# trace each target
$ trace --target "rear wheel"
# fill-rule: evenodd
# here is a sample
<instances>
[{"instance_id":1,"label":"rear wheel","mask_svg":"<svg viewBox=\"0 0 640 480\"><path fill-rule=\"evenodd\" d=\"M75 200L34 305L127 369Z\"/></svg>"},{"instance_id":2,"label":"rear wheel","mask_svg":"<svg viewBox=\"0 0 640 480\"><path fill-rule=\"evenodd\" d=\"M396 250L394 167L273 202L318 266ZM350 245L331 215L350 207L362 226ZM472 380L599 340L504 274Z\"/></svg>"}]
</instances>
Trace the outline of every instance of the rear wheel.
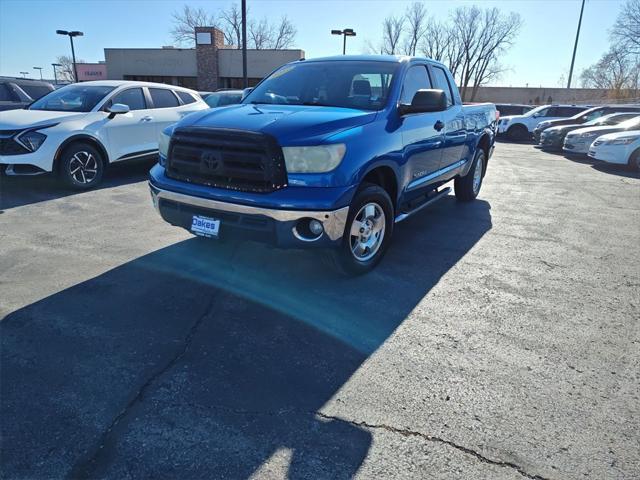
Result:
<instances>
[{"instance_id":1,"label":"rear wheel","mask_svg":"<svg viewBox=\"0 0 640 480\"><path fill-rule=\"evenodd\" d=\"M473 201L478 195L481 187L484 174L485 163L486 159L484 150L478 149L474 158L474 161L468 173L463 177L457 177L454 181L454 190L457 199L461 201Z\"/></svg>"},{"instance_id":2,"label":"rear wheel","mask_svg":"<svg viewBox=\"0 0 640 480\"><path fill-rule=\"evenodd\" d=\"M628 165L631 170L638 172L640 172L640 149L632 153L630 157Z\"/></svg>"},{"instance_id":3,"label":"rear wheel","mask_svg":"<svg viewBox=\"0 0 640 480\"><path fill-rule=\"evenodd\" d=\"M507 137L511 140L516 141L526 141L529 137L529 132L527 128L523 125L514 125L508 129L507 133Z\"/></svg>"},{"instance_id":4,"label":"rear wheel","mask_svg":"<svg viewBox=\"0 0 640 480\"><path fill-rule=\"evenodd\" d=\"M350 208L342 241L339 248L331 252L334 260L339 269L348 275L361 275L373 269L380 261L384 255L391 239L394 223L394 210L392 201L387 192L378 185L368 183L363 185L355 197Z\"/></svg>"},{"instance_id":5,"label":"rear wheel","mask_svg":"<svg viewBox=\"0 0 640 480\"><path fill-rule=\"evenodd\" d=\"M58 173L62 181L69 187L79 190L86 190L95 187L101 182L104 171L104 160L100 152L93 146L87 143L74 143L65 149L60 158L58 166Z\"/></svg>"}]
</instances>

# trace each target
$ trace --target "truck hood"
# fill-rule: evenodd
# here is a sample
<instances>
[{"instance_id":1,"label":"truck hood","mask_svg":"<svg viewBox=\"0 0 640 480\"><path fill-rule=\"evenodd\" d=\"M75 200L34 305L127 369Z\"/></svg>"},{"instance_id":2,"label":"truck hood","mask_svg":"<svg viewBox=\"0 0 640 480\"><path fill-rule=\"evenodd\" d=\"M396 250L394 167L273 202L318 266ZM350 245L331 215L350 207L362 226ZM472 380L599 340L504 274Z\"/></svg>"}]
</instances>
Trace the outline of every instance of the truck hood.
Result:
<instances>
[{"instance_id":1,"label":"truck hood","mask_svg":"<svg viewBox=\"0 0 640 480\"><path fill-rule=\"evenodd\" d=\"M60 122L64 120L69 120L87 115L86 113L78 112L64 112L36 110L28 110L21 109L17 110L4 111L0 112L0 130L17 130L35 127L48 124Z\"/></svg>"},{"instance_id":2,"label":"truck hood","mask_svg":"<svg viewBox=\"0 0 640 480\"><path fill-rule=\"evenodd\" d=\"M265 133L274 136L281 145L310 145L319 143L332 135L350 128L361 126L374 120L378 112L336 107L309 106L293 105L263 105L243 104L199 112L188 116L178 123L176 127L187 126L237 129Z\"/></svg>"}]
</instances>

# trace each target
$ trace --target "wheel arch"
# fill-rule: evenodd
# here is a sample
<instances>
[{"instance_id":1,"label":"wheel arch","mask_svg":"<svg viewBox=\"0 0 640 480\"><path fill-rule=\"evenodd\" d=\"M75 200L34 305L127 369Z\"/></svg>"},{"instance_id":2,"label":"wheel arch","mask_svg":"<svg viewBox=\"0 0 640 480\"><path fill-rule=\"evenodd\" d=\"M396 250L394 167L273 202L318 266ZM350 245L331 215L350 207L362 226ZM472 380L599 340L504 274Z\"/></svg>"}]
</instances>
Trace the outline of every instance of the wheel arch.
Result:
<instances>
[{"instance_id":1,"label":"wheel arch","mask_svg":"<svg viewBox=\"0 0 640 480\"><path fill-rule=\"evenodd\" d=\"M366 182L372 183L377 185L384 189L389 194L395 209L397 206L399 193L398 176L393 168L387 164L384 163L371 165L362 176L361 183Z\"/></svg>"},{"instance_id":2,"label":"wheel arch","mask_svg":"<svg viewBox=\"0 0 640 480\"><path fill-rule=\"evenodd\" d=\"M53 171L57 171L62 154L66 148L75 143L88 143L95 147L101 153L104 163L104 168L108 165L110 161L107 150L99 139L93 136L86 134L77 134L69 137L63 141L57 149L54 158L53 167Z\"/></svg>"}]
</instances>

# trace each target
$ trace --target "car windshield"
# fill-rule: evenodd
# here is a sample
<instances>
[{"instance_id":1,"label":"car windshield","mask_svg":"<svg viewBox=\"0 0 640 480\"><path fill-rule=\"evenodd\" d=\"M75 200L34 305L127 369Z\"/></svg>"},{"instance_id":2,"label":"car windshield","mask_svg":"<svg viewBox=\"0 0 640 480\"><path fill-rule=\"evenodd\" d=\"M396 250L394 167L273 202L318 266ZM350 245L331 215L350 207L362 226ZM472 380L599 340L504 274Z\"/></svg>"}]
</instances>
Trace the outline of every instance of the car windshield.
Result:
<instances>
[{"instance_id":1,"label":"car windshield","mask_svg":"<svg viewBox=\"0 0 640 480\"><path fill-rule=\"evenodd\" d=\"M527 117L535 115L537 113L547 109L549 107L546 105L542 105L544 106L541 106L534 108L523 114L523 116L527 116Z\"/></svg>"},{"instance_id":2,"label":"car windshield","mask_svg":"<svg viewBox=\"0 0 640 480\"><path fill-rule=\"evenodd\" d=\"M630 119L618 124L618 126L626 130L636 130L640 128L640 116L638 116L631 119Z\"/></svg>"},{"instance_id":3,"label":"car windshield","mask_svg":"<svg viewBox=\"0 0 640 480\"><path fill-rule=\"evenodd\" d=\"M33 110L60 111L77 112L89 112L110 92L116 87L108 86L92 86L79 84L75 84L59 89L48 94L33 103L28 109Z\"/></svg>"},{"instance_id":4,"label":"car windshield","mask_svg":"<svg viewBox=\"0 0 640 480\"><path fill-rule=\"evenodd\" d=\"M286 65L275 72L260 84L244 99L243 103L310 105L339 107L372 110L379 110L385 106L392 79L400 64L388 62L368 61L326 61L324 62L303 62Z\"/></svg>"},{"instance_id":5,"label":"car windshield","mask_svg":"<svg viewBox=\"0 0 640 480\"><path fill-rule=\"evenodd\" d=\"M211 107L219 107L234 104L240 103L242 97L242 93L217 92L208 95L205 99L205 102Z\"/></svg>"}]
</instances>

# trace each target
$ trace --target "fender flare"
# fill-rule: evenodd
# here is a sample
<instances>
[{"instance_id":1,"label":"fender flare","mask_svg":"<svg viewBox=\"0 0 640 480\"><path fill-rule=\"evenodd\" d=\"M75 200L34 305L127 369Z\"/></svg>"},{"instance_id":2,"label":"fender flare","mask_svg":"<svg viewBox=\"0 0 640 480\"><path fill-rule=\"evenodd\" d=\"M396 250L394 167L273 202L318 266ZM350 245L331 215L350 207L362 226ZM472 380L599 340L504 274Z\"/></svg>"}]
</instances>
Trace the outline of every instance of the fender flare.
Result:
<instances>
[{"instance_id":1,"label":"fender flare","mask_svg":"<svg viewBox=\"0 0 640 480\"><path fill-rule=\"evenodd\" d=\"M105 168L110 163L110 159L107 150L101 141L97 138L91 135L84 133L79 133L71 136L64 140L58 147L54 156L53 165L53 170L57 170L57 164L63 151L71 144L78 141L84 141L95 145L102 155L105 162Z\"/></svg>"}]
</instances>

